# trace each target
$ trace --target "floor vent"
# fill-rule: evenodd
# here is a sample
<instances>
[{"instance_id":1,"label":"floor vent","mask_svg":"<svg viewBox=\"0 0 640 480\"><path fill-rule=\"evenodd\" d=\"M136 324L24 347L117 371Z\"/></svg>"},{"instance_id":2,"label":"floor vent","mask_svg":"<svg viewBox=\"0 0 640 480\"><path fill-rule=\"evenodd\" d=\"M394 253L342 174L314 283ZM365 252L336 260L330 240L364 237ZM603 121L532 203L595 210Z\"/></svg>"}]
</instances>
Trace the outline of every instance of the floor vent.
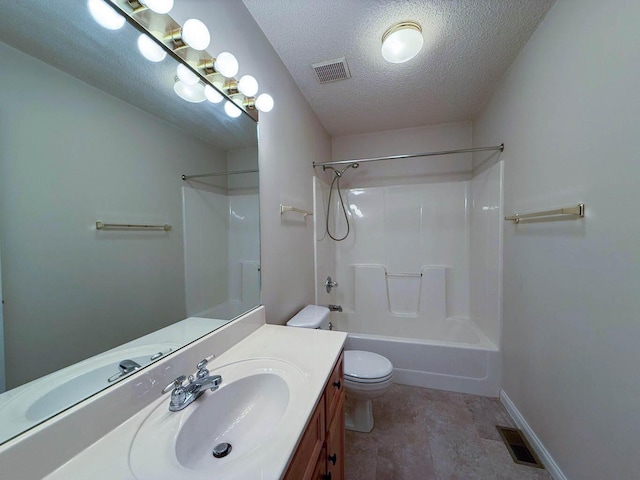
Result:
<instances>
[{"instance_id":1,"label":"floor vent","mask_svg":"<svg viewBox=\"0 0 640 480\"><path fill-rule=\"evenodd\" d=\"M348 79L352 77L345 57L340 58L328 61L312 64L312 67L320 83L327 83L335 81Z\"/></svg>"},{"instance_id":2,"label":"floor vent","mask_svg":"<svg viewBox=\"0 0 640 480\"><path fill-rule=\"evenodd\" d=\"M520 464L543 469L544 466L539 459L523 435L521 430L513 428L498 426L496 427L510 454L514 462Z\"/></svg>"}]
</instances>

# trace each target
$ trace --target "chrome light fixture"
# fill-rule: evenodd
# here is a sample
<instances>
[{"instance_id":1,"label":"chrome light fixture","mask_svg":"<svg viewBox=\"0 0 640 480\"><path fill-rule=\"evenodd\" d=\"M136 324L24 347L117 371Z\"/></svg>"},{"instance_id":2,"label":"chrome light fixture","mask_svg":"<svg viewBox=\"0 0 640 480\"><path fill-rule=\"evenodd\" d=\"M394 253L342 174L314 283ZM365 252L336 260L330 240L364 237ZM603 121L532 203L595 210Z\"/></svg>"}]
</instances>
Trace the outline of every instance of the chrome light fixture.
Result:
<instances>
[{"instance_id":1,"label":"chrome light fixture","mask_svg":"<svg viewBox=\"0 0 640 480\"><path fill-rule=\"evenodd\" d=\"M417 22L409 21L404 21L393 25L383 34L381 52L384 59L391 63L403 63L415 57L421 51L424 41L421 27Z\"/></svg>"}]
</instances>

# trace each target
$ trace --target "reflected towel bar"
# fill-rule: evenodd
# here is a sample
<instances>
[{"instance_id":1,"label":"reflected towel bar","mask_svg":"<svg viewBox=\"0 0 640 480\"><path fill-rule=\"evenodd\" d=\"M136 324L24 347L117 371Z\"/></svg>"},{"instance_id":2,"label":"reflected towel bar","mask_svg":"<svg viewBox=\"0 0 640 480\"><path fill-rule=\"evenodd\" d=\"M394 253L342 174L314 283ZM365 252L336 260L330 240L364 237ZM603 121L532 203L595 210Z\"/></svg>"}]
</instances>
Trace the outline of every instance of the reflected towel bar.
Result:
<instances>
[{"instance_id":1,"label":"reflected towel bar","mask_svg":"<svg viewBox=\"0 0 640 480\"><path fill-rule=\"evenodd\" d=\"M389 273L385 272L385 275L391 277L422 277L422 273Z\"/></svg>"},{"instance_id":2,"label":"reflected towel bar","mask_svg":"<svg viewBox=\"0 0 640 480\"><path fill-rule=\"evenodd\" d=\"M504 220L511 221L517 224L524 219L530 219L561 218L564 216L568 216L571 218L583 218L585 215L585 203L581 203L576 206L570 207L565 207L552 210L542 211L530 213L522 214L517 213L511 216L506 216Z\"/></svg>"},{"instance_id":3,"label":"reflected towel bar","mask_svg":"<svg viewBox=\"0 0 640 480\"><path fill-rule=\"evenodd\" d=\"M167 224L161 225L132 224L117 224L105 223L98 221L96 223L96 230L117 229L147 229L156 230L171 231L173 226Z\"/></svg>"},{"instance_id":4,"label":"reflected towel bar","mask_svg":"<svg viewBox=\"0 0 640 480\"><path fill-rule=\"evenodd\" d=\"M306 220L306 216L313 215L313 212L293 207L294 206L288 206L281 204L280 205L280 214L282 215L287 212L294 212L302 214Z\"/></svg>"},{"instance_id":5,"label":"reflected towel bar","mask_svg":"<svg viewBox=\"0 0 640 480\"><path fill-rule=\"evenodd\" d=\"M189 175L181 175L182 180L186 181L192 179L206 177L226 176L231 175L241 174L254 173L258 173L260 170L255 169L251 170L243 170L226 172L212 173L207 174Z\"/></svg>"}]
</instances>

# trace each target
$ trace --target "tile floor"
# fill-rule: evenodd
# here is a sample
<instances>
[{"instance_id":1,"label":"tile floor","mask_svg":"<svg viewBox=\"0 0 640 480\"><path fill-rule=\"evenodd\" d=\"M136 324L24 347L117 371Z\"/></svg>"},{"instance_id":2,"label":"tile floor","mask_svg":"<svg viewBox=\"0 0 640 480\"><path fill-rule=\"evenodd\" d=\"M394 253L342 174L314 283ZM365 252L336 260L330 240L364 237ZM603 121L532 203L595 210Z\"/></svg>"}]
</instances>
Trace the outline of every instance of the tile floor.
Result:
<instances>
[{"instance_id":1,"label":"tile floor","mask_svg":"<svg viewBox=\"0 0 640 480\"><path fill-rule=\"evenodd\" d=\"M346 431L346 480L552 480L546 470L515 464L503 443L494 425L515 426L498 399L399 385L393 385L389 392L374 402L374 430L367 434Z\"/></svg>"}]
</instances>

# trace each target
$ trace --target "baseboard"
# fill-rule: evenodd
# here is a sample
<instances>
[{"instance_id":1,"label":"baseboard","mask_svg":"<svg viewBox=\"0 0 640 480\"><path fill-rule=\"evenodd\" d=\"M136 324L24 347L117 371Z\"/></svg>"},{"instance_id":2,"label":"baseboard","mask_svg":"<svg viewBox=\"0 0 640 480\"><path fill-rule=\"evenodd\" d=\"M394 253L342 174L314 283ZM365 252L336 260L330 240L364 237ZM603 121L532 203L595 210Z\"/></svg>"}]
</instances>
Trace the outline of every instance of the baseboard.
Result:
<instances>
[{"instance_id":1,"label":"baseboard","mask_svg":"<svg viewBox=\"0 0 640 480\"><path fill-rule=\"evenodd\" d=\"M542 461L545 467L554 480L567 480L567 479L541 441L526 421L504 390L500 390L500 398L501 402L515 423L522 431L532 447Z\"/></svg>"}]
</instances>

